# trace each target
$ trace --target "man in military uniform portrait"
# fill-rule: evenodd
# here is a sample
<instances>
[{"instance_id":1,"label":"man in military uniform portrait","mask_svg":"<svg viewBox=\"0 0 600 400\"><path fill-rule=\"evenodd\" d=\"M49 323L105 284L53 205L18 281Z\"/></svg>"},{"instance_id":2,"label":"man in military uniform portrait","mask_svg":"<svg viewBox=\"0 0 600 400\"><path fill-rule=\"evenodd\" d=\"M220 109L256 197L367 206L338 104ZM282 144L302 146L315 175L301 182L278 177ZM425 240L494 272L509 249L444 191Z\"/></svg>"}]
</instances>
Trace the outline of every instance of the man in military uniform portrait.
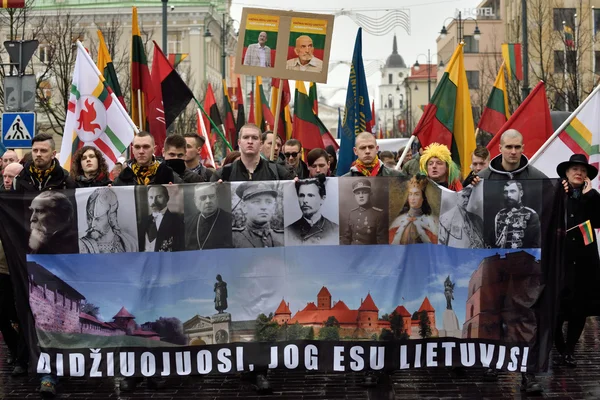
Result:
<instances>
[{"instance_id":1,"label":"man in military uniform portrait","mask_svg":"<svg viewBox=\"0 0 600 400\"><path fill-rule=\"evenodd\" d=\"M358 206L350 211L347 221L347 226L340 238L341 244L350 245L388 244L388 234L383 209L372 206L372 197L371 182L367 179L358 179L352 183L352 188L355 200Z\"/></svg>"},{"instance_id":2,"label":"man in military uniform portrait","mask_svg":"<svg viewBox=\"0 0 600 400\"><path fill-rule=\"evenodd\" d=\"M120 228L118 221L118 212L119 204L117 196L111 188L104 187L94 190L87 200L86 207L86 211L87 229L84 236L79 239L79 247L80 253L111 253L134 252L138 252L138 246L137 239Z\"/></svg>"},{"instance_id":3,"label":"man in military uniform portrait","mask_svg":"<svg viewBox=\"0 0 600 400\"><path fill-rule=\"evenodd\" d=\"M315 179L309 179L296 181L295 185L299 206L302 212L302 217L290 225L285 230L285 235L286 245L335 245L339 243L338 229L338 225L323 216L321 210L326 197L326 189L325 185L326 179L324 175L321 175Z\"/></svg>"},{"instance_id":4,"label":"man in military uniform portrait","mask_svg":"<svg viewBox=\"0 0 600 400\"><path fill-rule=\"evenodd\" d=\"M494 221L494 247L503 248L539 248L541 244L541 233L539 216L536 211L522 204L523 191L522 184L514 180L509 180L504 184L503 195L505 204L505 208L501 209L496 215Z\"/></svg>"},{"instance_id":5,"label":"man in military uniform portrait","mask_svg":"<svg viewBox=\"0 0 600 400\"><path fill-rule=\"evenodd\" d=\"M219 206L219 195L216 184L212 183L210 184L202 184L194 186L194 203L197 213L191 218L185 218L186 236L186 250L197 250L223 248L232 248L231 223L231 214Z\"/></svg>"},{"instance_id":6,"label":"man in military uniform portrait","mask_svg":"<svg viewBox=\"0 0 600 400\"><path fill-rule=\"evenodd\" d=\"M269 182L244 182L237 187L235 192L241 200L241 204L242 210L246 218L245 226L232 228L233 247L240 248L279 247L284 245L284 235L283 230L273 229L271 226L271 221L276 212L277 206L278 193Z\"/></svg>"}]
</instances>

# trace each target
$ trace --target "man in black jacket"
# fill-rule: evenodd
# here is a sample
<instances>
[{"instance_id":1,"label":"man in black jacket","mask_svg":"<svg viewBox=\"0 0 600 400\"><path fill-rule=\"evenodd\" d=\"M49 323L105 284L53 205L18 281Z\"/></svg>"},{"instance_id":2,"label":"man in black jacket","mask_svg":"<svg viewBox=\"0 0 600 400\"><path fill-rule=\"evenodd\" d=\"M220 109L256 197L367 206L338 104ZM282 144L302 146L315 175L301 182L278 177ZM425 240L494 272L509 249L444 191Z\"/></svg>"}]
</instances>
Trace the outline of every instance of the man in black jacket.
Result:
<instances>
[{"instance_id":1,"label":"man in black jacket","mask_svg":"<svg viewBox=\"0 0 600 400\"><path fill-rule=\"evenodd\" d=\"M302 160L302 147L301 142L296 139L290 139L285 142L283 149L283 153L285 157L285 161L288 168L294 171L296 175L299 179L305 179L309 177L309 171L307 166Z\"/></svg>"},{"instance_id":2,"label":"man in black jacket","mask_svg":"<svg viewBox=\"0 0 600 400\"><path fill-rule=\"evenodd\" d=\"M253 124L246 124L240 129L238 143L241 154L240 159L232 163L221 168L214 173L211 179L212 182L225 181L253 181L276 180L289 180L294 178L294 174L281 165L269 161L262 158L260 154L261 142L261 133L260 128Z\"/></svg>"},{"instance_id":3,"label":"man in black jacket","mask_svg":"<svg viewBox=\"0 0 600 400\"><path fill-rule=\"evenodd\" d=\"M146 185L175 183L175 178L173 170L167 165L155 159L153 155L155 147L154 139L150 133L141 130L134 138L132 143L134 159L128 164L114 181L112 186Z\"/></svg>"},{"instance_id":4,"label":"man in black jacket","mask_svg":"<svg viewBox=\"0 0 600 400\"><path fill-rule=\"evenodd\" d=\"M139 238L140 247L140 251L153 252L161 252L184 251L184 224L182 215L169 210L167 205L169 200L169 195L167 187L162 185L155 185L148 188L147 198L151 214L146 217L141 224L140 231L144 236Z\"/></svg>"},{"instance_id":5,"label":"man in black jacket","mask_svg":"<svg viewBox=\"0 0 600 400\"><path fill-rule=\"evenodd\" d=\"M176 175L176 183L196 183L205 182L205 179L198 174L189 169L186 168L186 163L184 157L186 153L186 139L180 135L175 134L167 136L164 145L163 152L165 163L173 170Z\"/></svg>"},{"instance_id":6,"label":"man in black jacket","mask_svg":"<svg viewBox=\"0 0 600 400\"><path fill-rule=\"evenodd\" d=\"M186 150L184 159L187 169L197 174L202 178L202 182L209 182L213 173L213 171L202 164L202 161L200 157L202 149L205 143L205 139L197 134L193 133L187 133L183 135L186 142Z\"/></svg>"},{"instance_id":7,"label":"man in black jacket","mask_svg":"<svg viewBox=\"0 0 600 400\"><path fill-rule=\"evenodd\" d=\"M13 190L20 192L30 192L61 189L75 189L77 186L67 171L62 168L56 158L55 143L51 134L38 134L32 140L32 153L33 161L26 164L24 168L19 175L14 178L13 183Z\"/></svg>"}]
</instances>

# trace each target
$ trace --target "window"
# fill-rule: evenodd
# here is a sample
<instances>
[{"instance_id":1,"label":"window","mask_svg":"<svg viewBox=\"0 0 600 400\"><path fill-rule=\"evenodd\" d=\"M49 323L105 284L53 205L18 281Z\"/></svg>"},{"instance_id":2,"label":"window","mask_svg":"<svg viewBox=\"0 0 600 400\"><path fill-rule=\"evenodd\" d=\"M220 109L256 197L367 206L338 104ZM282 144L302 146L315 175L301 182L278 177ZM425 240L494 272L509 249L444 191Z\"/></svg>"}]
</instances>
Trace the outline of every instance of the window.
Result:
<instances>
[{"instance_id":1,"label":"window","mask_svg":"<svg viewBox=\"0 0 600 400\"><path fill-rule=\"evenodd\" d=\"M388 74L388 84L393 84L393 74L389 73L391 74Z\"/></svg>"},{"instance_id":2,"label":"window","mask_svg":"<svg viewBox=\"0 0 600 400\"><path fill-rule=\"evenodd\" d=\"M478 121L480 117L480 107L478 106L472 106L472 115L475 122L479 122Z\"/></svg>"},{"instance_id":3,"label":"window","mask_svg":"<svg viewBox=\"0 0 600 400\"><path fill-rule=\"evenodd\" d=\"M51 47L47 44L40 44L38 48L38 57L40 62L45 63L49 63L51 59Z\"/></svg>"},{"instance_id":4,"label":"window","mask_svg":"<svg viewBox=\"0 0 600 400\"><path fill-rule=\"evenodd\" d=\"M566 24L566 25L572 28L574 27L574 21L576 12L576 8L553 8L553 26L554 30L561 31L563 30L563 20Z\"/></svg>"},{"instance_id":5,"label":"window","mask_svg":"<svg viewBox=\"0 0 600 400\"><path fill-rule=\"evenodd\" d=\"M565 52L562 50L555 50L554 53L554 73L563 73L565 69L565 59L564 61ZM574 74L576 70L576 51L571 50L566 52L567 58L567 73L571 73Z\"/></svg>"},{"instance_id":6,"label":"window","mask_svg":"<svg viewBox=\"0 0 600 400\"><path fill-rule=\"evenodd\" d=\"M600 74L600 51L595 51L595 56L594 54L595 60L595 68L594 66L595 71L593 71L597 74ZM599 9L598 11L600 11Z\"/></svg>"},{"instance_id":7,"label":"window","mask_svg":"<svg viewBox=\"0 0 600 400\"><path fill-rule=\"evenodd\" d=\"M480 84L479 79L479 71L466 71L467 80L469 89L479 89Z\"/></svg>"},{"instance_id":8,"label":"window","mask_svg":"<svg viewBox=\"0 0 600 400\"><path fill-rule=\"evenodd\" d=\"M463 38L465 44L464 47L464 53L479 53L479 41L477 40L472 36L465 35Z\"/></svg>"},{"instance_id":9,"label":"window","mask_svg":"<svg viewBox=\"0 0 600 400\"><path fill-rule=\"evenodd\" d=\"M180 32L177 32L173 33L169 33L168 38L168 54L172 54L181 53L182 51L182 41L181 34Z\"/></svg>"},{"instance_id":10,"label":"window","mask_svg":"<svg viewBox=\"0 0 600 400\"><path fill-rule=\"evenodd\" d=\"M600 29L600 9L598 9L594 8L593 13L593 20L594 34L594 38Z\"/></svg>"}]
</instances>

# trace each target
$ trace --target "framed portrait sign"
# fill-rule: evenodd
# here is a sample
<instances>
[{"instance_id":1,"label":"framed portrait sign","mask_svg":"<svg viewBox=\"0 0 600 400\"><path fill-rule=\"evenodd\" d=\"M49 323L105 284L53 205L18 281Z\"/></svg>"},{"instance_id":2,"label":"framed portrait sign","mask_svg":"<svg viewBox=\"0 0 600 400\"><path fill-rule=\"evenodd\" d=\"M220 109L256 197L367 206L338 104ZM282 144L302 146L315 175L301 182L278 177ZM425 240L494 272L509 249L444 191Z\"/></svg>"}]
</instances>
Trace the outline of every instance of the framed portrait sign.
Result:
<instances>
[{"instance_id":1,"label":"framed portrait sign","mask_svg":"<svg viewBox=\"0 0 600 400\"><path fill-rule=\"evenodd\" d=\"M334 15L324 14L300 13L268 9L244 8L236 53L235 72L239 74L326 83L334 19Z\"/></svg>"}]
</instances>

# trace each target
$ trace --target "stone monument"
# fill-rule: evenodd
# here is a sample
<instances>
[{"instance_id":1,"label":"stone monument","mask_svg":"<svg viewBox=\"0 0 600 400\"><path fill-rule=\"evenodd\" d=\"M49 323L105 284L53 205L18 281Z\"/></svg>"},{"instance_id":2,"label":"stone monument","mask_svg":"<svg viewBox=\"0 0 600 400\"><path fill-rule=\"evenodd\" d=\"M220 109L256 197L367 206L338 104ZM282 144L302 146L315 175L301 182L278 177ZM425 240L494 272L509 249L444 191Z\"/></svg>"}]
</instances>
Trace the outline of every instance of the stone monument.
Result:
<instances>
[{"instance_id":1,"label":"stone monument","mask_svg":"<svg viewBox=\"0 0 600 400\"><path fill-rule=\"evenodd\" d=\"M213 343L229 343L231 337L230 333L231 321L231 314L224 312L228 307L227 300L228 296L227 289L227 283L222 278L220 274L215 277L217 281L214 285L215 299L214 297L215 309L219 312L211 316L211 320L213 329Z\"/></svg>"},{"instance_id":2,"label":"stone monument","mask_svg":"<svg viewBox=\"0 0 600 400\"><path fill-rule=\"evenodd\" d=\"M459 338L462 337L462 332L459 326L459 322L457 316L453 310L451 301L454 300L453 294L455 283L451 282L449 275L444 282L444 294L447 302L446 309L443 314L443 329L439 330L439 337L455 337Z\"/></svg>"}]
</instances>

